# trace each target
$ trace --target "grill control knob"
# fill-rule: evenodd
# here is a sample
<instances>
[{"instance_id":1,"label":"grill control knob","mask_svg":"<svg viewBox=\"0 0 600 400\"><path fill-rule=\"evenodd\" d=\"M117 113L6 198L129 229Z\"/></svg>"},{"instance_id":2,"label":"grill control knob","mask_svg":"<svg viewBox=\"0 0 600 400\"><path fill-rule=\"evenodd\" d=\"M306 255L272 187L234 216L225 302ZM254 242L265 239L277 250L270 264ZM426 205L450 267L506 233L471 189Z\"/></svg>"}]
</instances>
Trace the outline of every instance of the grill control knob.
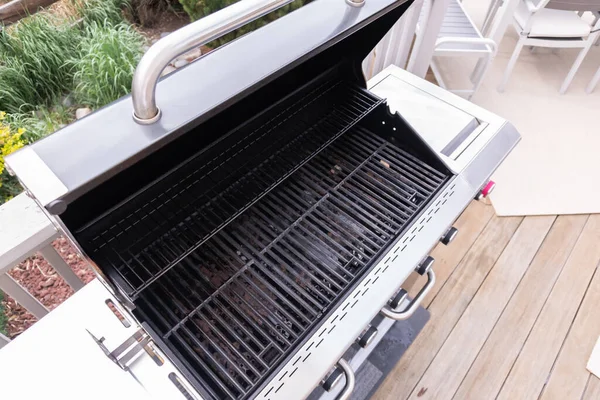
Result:
<instances>
[{"instance_id":1,"label":"grill control knob","mask_svg":"<svg viewBox=\"0 0 600 400\"><path fill-rule=\"evenodd\" d=\"M454 228L456 227L452 227L440 238L440 242L444 244L445 245L449 245L455 238L458 233L458 229Z\"/></svg>"},{"instance_id":2,"label":"grill control knob","mask_svg":"<svg viewBox=\"0 0 600 400\"><path fill-rule=\"evenodd\" d=\"M377 335L378 331L375 327L371 326L360 336L360 337L357 342L363 348L365 348L369 346L373 341Z\"/></svg>"},{"instance_id":3,"label":"grill control knob","mask_svg":"<svg viewBox=\"0 0 600 400\"><path fill-rule=\"evenodd\" d=\"M341 368L340 368L336 366L332 372L329 375L323 382L322 385L323 389L327 391L328 392L332 390L340 381L344 373Z\"/></svg>"},{"instance_id":4,"label":"grill control knob","mask_svg":"<svg viewBox=\"0 0 600 400\"><path fill-rule=\"evenodd\" d=\"M408 292L404 289L400 289L400 291L390 300L389 304L392 309L396 309L406 298L408 296Z\"/></svg>"},{"instance_id":5,"label":"grill control knob","mask_svg":"<svg viewBox=\"0 0 600 400\"><path fill-rule=\"evenodd\" d=\"M490 180L483 188L477 196L475 199L480 200L487 197L494 189L496 185L495 181Z\"/></svg>"},{"instance_id":6,"label":"grill control knob","mask_svg":"<svg viewBox=\"0 0 600 400\"><path fill-rule=\"evenodd\" d=\"M425 275L431 268L435 260L432 256L427 256L420 264L416 269L416 272L420 274L421 275Z\"/></svg>"}]
</instances>

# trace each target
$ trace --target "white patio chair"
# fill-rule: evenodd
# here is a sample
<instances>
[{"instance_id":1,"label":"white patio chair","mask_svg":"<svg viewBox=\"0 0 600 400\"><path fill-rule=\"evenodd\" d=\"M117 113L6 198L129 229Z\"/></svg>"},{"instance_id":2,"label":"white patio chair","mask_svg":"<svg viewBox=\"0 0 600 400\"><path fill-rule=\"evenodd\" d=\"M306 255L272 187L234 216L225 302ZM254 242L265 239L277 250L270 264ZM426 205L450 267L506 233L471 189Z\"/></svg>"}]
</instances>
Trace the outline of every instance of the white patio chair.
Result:
<instances>
[{"instance_id":1,"label":"white patio chair","mask_svg":"<svg viewBox=\"0 0 600 400\"><path fill-rule=\"evenodd\" d=\"M458 0L450 0L450 4L447 10L436 42L433 56L474 56L485 59L485 66L479 74L471 74L472 87L465 89L451 89L447 87L433 58L430 65L437 81L440 86L452 92L459 94L466 94L468 99L477 91L490 64L496 54L497 46L493 40L483 37L481 33ZM414 47L417 51L422 38L421 32L425 32L425 25L431 9L431 0L425 0L422 8L416 35L416 39ZM412 69L410 60L408 70Z\"/></svg>"},{"instance_id":2,"label":"white patio chair","mask_svg":"<svg viewBox=\"0 0 600 400\"><path fill-rule=\"evenodd\" d=\"M559 48L582 48L560 89L561 94L566 91L587 53L600 34L600 22L598 17L592 25L580 17L579 13L586 11L600 11L600 0L541 0L536 4L531 0L522 0L513 17L513 25L520 37L509 62L498 90L503 91L509 79L523 46Z\"/></svg>"}]
</instances>

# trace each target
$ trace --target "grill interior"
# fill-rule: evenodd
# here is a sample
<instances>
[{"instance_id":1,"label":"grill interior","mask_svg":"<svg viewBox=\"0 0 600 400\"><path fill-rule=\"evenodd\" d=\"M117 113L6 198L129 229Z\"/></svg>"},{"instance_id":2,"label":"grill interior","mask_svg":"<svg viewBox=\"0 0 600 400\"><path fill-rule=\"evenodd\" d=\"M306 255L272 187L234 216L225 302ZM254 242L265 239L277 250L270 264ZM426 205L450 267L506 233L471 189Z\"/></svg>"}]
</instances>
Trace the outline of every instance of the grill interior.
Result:
<instances>
[{"instance_id":1,"label":"grill interior","mask_svg":"<svg viewBox=\"0 0 600 400\"><path fill-rule=\"evenodd\" d=\"M147 323L183 367L213 398L240 399L249 397L308 334L387 249L448 178L447 172L429 165L404 146L394 144L377 134L386 120L369 118L386 108L382 101L355 85L329 80L301 91L278 105L276 113L268 112L253 119L79 231L76 236L88 254L136 304L136 317ZM398 138L412 133L404 124L405 131L396 133Z\"/></svg>"}]
</instances>

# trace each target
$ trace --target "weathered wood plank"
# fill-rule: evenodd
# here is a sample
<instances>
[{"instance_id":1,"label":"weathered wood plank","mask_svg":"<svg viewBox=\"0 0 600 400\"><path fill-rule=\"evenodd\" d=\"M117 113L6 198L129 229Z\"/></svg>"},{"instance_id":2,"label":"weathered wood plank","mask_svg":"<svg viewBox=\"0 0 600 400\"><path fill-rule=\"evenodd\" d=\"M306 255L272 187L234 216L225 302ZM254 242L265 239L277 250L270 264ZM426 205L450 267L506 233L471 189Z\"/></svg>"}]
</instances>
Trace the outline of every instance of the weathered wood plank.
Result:
<instances>
[{"instance_id":1,"label":"weathered wood plank","mask_svg":"<svg viewBox=\"0 0 600 400\"><path fill-rule=\"evenodd\" d=\"M600 378L590 374L586 389L583 396L582 396L581 400L596 400L600 399Z\"/></svg>"},{"instance_id":2,"label":"weathered wood plank","mask_svg":"<svg viewBox=\"0 0 600 400\"><path fill-rule=\"evenodd\" d=\"M558 217L497 323L453 398L458 399L491 399L495 398L524 344L541 310L576 243L588 218L588 214Z\"/></svg>"},{"instance_id":3,"label":"weathered wood plank","mask_svg":"<svg viewBox=\"0 0 600 400\"><path fill-rule=\"evenodd\" d=\"M592 276L600 259L600 214L590 216L569 258L547 300L538 318L504 384L497 399L527 399L538 398L550 373L555 360L568 332Z\"/></svg>"},{"instance_id":4,"label":"weathered wood plank","mask_svg":"<svg viewBox=\"0 0 600 400\"><path fill-rule=\"evenodd\" d=\"M434 266L436 277L436 284L422 302L422 305L427 308L443 286L448 278L479 236L494 215L494 211L492 206L479 201L473 201L465 210L454 225L459 231L454 241L449 245L438 244L435 249L431 252L431 256L436 260ZM414 297L426 281L426 277L422 277L415 273L417 278L408 293Z\"/></svg>"},{"instance_id":5,"label":"weathered wood plank","mask_svg":"<svg viewBox=\"0 0 600 400\"><path fill-rule=\"evenodd\" d=\"M493 217L481 234L454 271L429 307L432 315L431 319L409 348L389 375L373 398L377 400L386 399L404 399L408 397L455 324L465 310L490 270L522 221L522 217L509 217L505 218Z\"/></svg>"},{"instance_id":6,"label":"weathered wood plank","mask_svg":"<svg viewBox=\"0 0 600 400\"><path fill-rule=\"evenodd\" d=\"M600 271L597 270L586 292L583 300L552 370L551 376L542 393L541 400L562 399L580 399L585 390L590 374L586 367L588 360L600 333Z\"/></svg>"},{"instance_id":7,"label":"weathered wood plank","mask_svg":"<svg viewBox=\"0 0 600 400\"><path fill-rule=\"evenodd\" d=\"M409 399L451 399L453 396L494 326L548 233L555 220L555 216L539 216L535 217L526 217L515 233L481 286L412 393Z\"/></svg>"}]
</instances>

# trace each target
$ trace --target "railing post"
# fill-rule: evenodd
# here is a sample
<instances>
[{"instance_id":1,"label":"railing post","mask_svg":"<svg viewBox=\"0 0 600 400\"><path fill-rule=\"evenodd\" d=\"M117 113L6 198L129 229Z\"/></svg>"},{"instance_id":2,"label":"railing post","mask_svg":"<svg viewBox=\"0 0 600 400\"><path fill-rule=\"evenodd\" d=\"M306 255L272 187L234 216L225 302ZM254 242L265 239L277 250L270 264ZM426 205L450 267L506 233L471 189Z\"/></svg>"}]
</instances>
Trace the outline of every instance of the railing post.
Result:
<instances>
[{"instance_id":1,"label":"railing post","mask_svg":"<svg viewBox=\"0 0 600 400\"><path fill-rule=\"evenodd\" d=\"M38 250L38 251L66 282L70 286L76 291L80 290L84 285L83 283L70 267L58 253L52 245L48 245Z\"/></svg>"},{"instance_id":2,"label":"railing post","mask_svg":"<svg viewBox=\"0 0 600 400\"><path fill-rule=\"evenodd\" d=\"M10 339L9 339L1 333L0 334L0 349L10 342Z\"/></svg>"},{"instance_id":3,"label":"railing post","mask_svg":"<svg viewBox=\"0 0 600 400\"><path fill-rule=\"evenodd\" d=\"M11 297L30 312L39 320L49 312L35 297L28 292L17 282L7 274L0 274L0 289Z\"/></svg>"}]
</instances>

